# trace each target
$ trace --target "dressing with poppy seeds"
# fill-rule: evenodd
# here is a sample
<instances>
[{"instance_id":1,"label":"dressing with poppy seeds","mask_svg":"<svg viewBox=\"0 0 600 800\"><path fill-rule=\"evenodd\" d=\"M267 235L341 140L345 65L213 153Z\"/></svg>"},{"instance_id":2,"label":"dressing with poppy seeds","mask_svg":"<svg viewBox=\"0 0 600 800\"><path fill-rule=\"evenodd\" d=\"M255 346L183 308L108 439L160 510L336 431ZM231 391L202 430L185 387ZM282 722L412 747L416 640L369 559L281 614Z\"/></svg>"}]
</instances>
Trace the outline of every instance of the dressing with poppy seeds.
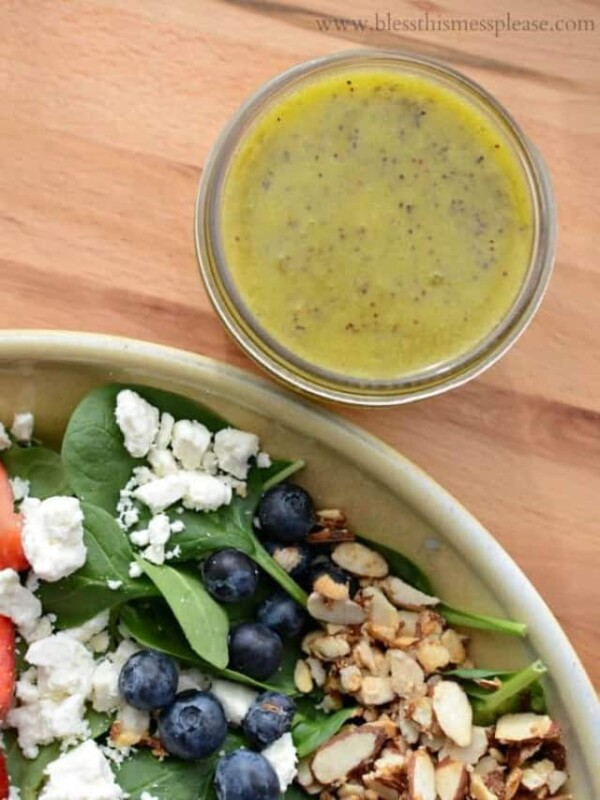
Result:
<instances>
[{"instance_id":1,"label":"dressing with poppy seeds","mask_svg":"<svg viewBox=\"0 0 600 800\"><path fill-rule=\"evenodd\" d=\"M398 70L370 67L317 78L291 90L257 119L233 155L223 186L220 226L221 244L232 284L255 322L294 356L325 372L384 382L441 367L478 346L506 318L526 278L534 240L534 213L526 175L504 130L478 106L436 80Z\"/></svg>"}]
</instances>

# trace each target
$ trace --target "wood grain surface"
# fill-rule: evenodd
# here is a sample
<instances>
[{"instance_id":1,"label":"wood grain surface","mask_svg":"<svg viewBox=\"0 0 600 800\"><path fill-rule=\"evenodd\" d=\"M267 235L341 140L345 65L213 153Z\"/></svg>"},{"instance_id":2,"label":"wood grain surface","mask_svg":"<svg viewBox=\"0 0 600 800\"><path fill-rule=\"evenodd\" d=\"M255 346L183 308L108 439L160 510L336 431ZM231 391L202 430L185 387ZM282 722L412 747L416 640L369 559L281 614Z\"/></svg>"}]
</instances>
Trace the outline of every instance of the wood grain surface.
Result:
<instances>
[{"instance_id":1,"label":"wood grain surface","mask_svg":"<svg viewBox=\"0 0 600 800\"><path fill-rule=\"evenodd\" d=\"M0 278L3 328L60 328L122 334L177 346L254 369L222 330L199 281L192 236L193 205L203 162L218 131L243 99L265 80L296 62L337 50L361 46L398 47L440 58L482 83L508 107L544 154L553 176L559 207L560 241L555 273L541 311L518 345L487 375L448 395L405 408L340 412L395 446L446 486L492 531L530 577L566 629L598 689L600 685L600 358L600 239L596 236L599 202L600 9L596 1L483 0L475 6L465 0L388 0L387 5L365 0L5 0L0 4L0 156ZM465 20L507 20L508 11L512 20L535 19L555 30L464 30ZM422 30L377 30L376 12L403 20ZM445 21L459 30L425 30Z\"/></svg>"}]
</instances>

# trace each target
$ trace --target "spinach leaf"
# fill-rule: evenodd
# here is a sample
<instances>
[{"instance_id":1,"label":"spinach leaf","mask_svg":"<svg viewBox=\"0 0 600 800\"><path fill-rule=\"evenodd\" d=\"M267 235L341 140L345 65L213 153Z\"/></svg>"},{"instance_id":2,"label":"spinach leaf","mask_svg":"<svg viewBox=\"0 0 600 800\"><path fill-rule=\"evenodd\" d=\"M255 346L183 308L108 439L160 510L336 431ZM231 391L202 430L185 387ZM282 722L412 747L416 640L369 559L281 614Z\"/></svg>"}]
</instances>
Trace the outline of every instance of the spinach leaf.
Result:
<instances>
[{"instance_id":1,"label":"spinach leaf","mask_svg":"<svg viewBox=\"0 0 600 800\"><path fill-rule=\"evenodd\" d=\"M427 575L412 561L407 557L395 550L386 546L365 538L358 536L357 540L379 553L385 558L389 566L391 574L398 577L415 588L427 594L433 595L433 587Z\"/></svg>"},{"instance_id":2,"label":"spinach leaf","mask_svg":"<svg viewBox=\"0 0 600 800\"><path fill-rule=\"evenodd\" d=\"M228 635L229 627L227 615L220 605L215 602L206 590L199 576L181 569L177 570L169 566L157 566L139 557L138 562L158 589L171 609L192 649L204 660L218 668L225 668L228 661Z\"/></svg>"},{"instance_id":3,"label":"spinach leaf","mask_svg":"<svg viewBox=\"0 0 600 800\"><path fill-rule=\"evenodd\" d=\"M56 741L48 745L40 747L38 756L34 759L28 759L24 757L18 744L17 737L13 730L9 730L4 733L5 747L4 751L11 784L20 790L20 800L36 800L44 778L44 770L50 763L60 756L60 743ZM113 718L106 714L100 714L90 709L86 716L90 728L91 738L97 738L108 731Z\"/></svg>"},{"instance_id":4,"label":"spinach leaf","mask_svg":"<svg viewBox=\"0 0 600 800\"><path fill-rule=\"evenodd\" d=\"M292 730L292 735L299 757L303 758L313 753L316 749L335 735L346 722L357 714L358 708L345 708L330 714L316 708L315 703L307 698L297 702L297 711Z\"/></svg>"},{"instance_id":5,"label":"spinach leaf","mask_svg":"<svg viewBox=\"0 0 600 800\"><path fill-rule=\"evenodd\" d=\"M71 494L60 455L51 449L41 446L22 447L14 444L11 448L2 453L1 459L11 477L19 477L30 482L30 495L39 499L44 499L51 496Z\"/></svg>"},{"instance_id":6,"label":"spinach leaf","mask_svg":"<svg viewBox=\"0 0 600 800\"><path fill-rule=\"evenodd\" d=\"M546 673L547 669L541 661L536 661L525 668L515 673L504 681L501 687L488 693L482 697L472 697L471 702L473 708L475 724L485 726L493 724L499 716L520 710L528 693L533 694L537 707L545 706L543 690L539 682L542 675Z\"/></svg>"},{"instance_id":7,"label":"spinach leaf","mask_svg":"<svg viewBox=\"0 0 600 800\"><path fill-rule=\"evenodd\" d=\"M476 629L522 637L526 637L528 630L527 625L516 621L503 619L461 610L442 603L435 609L452 625Z\"/></svg>"},{"instance_id":8,"label":"spinach leaf","mask_svg":"<svg viewBox=\"0 0 600 800\"><path fill-rule=\"evenodd\" d=\"M111 513L115 513L120 491L130 478L133 468L142 464L144 459L135 459L127 452L123 444L123 437L115 418L116 398L121 389L131 389L162 411L171 413L177 419L196 419L214 431L227 426L227 422L208 409L182 396L150 387L138 385L108 384L95 389L83 398L72 414L63 439L62 454L69 483L79 498L93 503Z\"/></svg>"},{"instance_id":9,"label":"spinach leaf","mask_svg":"<svg viewBox=\"0 0 600 800\"><path fill-rule=\"evenodd\" d=\"M527 626L523 623L457 609L449 605L442 603L436 609L450 624L470 628L523 637L527 635ZM357 537L361 541L369 547L382 554L389 564L391 574L396 576L423 592L431 595L435 594L432 583L422 570L412 561L397 551L369 540Z\"/></svg>"},{"instance_id":10,"label":"spinach leaf","mask_svg":"<svg viewBox=\"0 0 600 800\"><path fill-rule=\"evenodd\" d=\"M199 794L199 786L203 784L207 774L214 771L212 760L192 761L184 761L170 757L161 761L155 757L146 749L140 749L114 769L117 782L128 794L129 800L139 800L144 792L154 796L168 797L172 800L196 800L204 795Z\"/></svg>"},{"instance_id":11,"label":"spinach leaf","mask_svg":"<svg viewBox=\"0 0 600 800\"><path fill-rule=\"evenodd\" d=\"M162 599L141 600L124 606L120 610L120 620L131 637L143 646L148 647L172 656L180 661L197 667L209 674L262 689L279 691L292 695L298 694L293 679L294 667L299 654L296 643L284 643L284 656L281 670L267 682L260 682L227 668L218 668L204 661L191 647L185 638L177 621L169 608Z\"/></svg>"},{"instance_id":12,"label":"spinach leaf","mask_svg":"<svg viewBox=\"0 0 600 800\"><path fill-rule=\"evenodd\" d=\"M127 537L112 517L105 511L88 503L82 503L84 518L84 539L87 550L87 559L83 567L68 577L54 583L42 582L39 593L45 612L56 613L59 627L73 627L81 624L103 610L114 607L128 600L140 597L155 596L158 592L152 583L145 577L133 579L129 577L129 565L135 558ZM107 580L122 582L118 589L110 589Z\"/></svg>"}]
</instances>

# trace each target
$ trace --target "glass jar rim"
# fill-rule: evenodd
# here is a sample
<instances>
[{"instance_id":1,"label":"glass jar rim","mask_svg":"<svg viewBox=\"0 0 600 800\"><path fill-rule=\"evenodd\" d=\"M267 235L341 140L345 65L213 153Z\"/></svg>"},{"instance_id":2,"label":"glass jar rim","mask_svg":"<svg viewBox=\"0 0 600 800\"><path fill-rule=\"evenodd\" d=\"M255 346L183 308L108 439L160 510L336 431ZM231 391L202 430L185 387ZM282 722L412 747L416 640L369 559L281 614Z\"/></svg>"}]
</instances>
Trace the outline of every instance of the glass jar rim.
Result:
<instances>
[{"instance_id":1,"label":"glass jar rim","mask_svg":"<svg viewBox=\"0 0 600 800\"><path fill-rule=\"evenodd\" d=\"M435 395L463 384L491 366L513 345L532 319L541 301L551 274L556 243L556 211L549 173L540 154L505 108L483 87L458 71L435 60L394 49L342 51L295 65L261 86L237 111L223 130L212 148L203 171L196 202L195 225L196 250L201 274L210 299L222 322L235 340L250 357L279 381L304 394L326 400L353 405L378 406L394 405ZM263 328L239 295L229 272L220 239L219 216L221 195L231 160L257 118L295 86L325 74L347 68L373 66L377 61L381 66L414 71L443 82L447 88L473 102L493 120L511 145L527 183L534 217L534 234L530 261L521 287L508 312L492 330L471 349L448 361L390 381L359 379L324 369L304 360L282 345Z\"/></svg>"}]
</instances>

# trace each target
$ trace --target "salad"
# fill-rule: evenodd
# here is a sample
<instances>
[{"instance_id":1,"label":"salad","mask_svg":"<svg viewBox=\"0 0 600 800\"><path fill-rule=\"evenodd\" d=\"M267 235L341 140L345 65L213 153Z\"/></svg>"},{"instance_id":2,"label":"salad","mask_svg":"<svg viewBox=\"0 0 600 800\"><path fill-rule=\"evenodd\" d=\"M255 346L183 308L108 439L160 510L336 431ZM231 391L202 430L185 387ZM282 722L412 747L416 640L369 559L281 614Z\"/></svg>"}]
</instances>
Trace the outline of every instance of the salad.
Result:
<instances>
[{"instance_id":1,"label":"salad","mask_svg":"<svg viewBox=\"0 0 600 800\"><path fill-rule=\"evenodd\" d=\"M0 800L271 800L317 796L322 800L535 800L566 797L567 766L559 725L547 713L541 680L546 668L538 661L514 673L475 665L468 655L468 628L525 637L525 625L445 605L419 567L399 553L360 537L342 509L317 509L310 494L292 479L304 463L271 458L254 433L238 430L214 412L183 397L150 387L114 384L92 390L72 412L59 453L35 439L33 415L19 412L9 432L0 423L0 718L3 728L0 761Z\"/></svg>"}]
</instances>

